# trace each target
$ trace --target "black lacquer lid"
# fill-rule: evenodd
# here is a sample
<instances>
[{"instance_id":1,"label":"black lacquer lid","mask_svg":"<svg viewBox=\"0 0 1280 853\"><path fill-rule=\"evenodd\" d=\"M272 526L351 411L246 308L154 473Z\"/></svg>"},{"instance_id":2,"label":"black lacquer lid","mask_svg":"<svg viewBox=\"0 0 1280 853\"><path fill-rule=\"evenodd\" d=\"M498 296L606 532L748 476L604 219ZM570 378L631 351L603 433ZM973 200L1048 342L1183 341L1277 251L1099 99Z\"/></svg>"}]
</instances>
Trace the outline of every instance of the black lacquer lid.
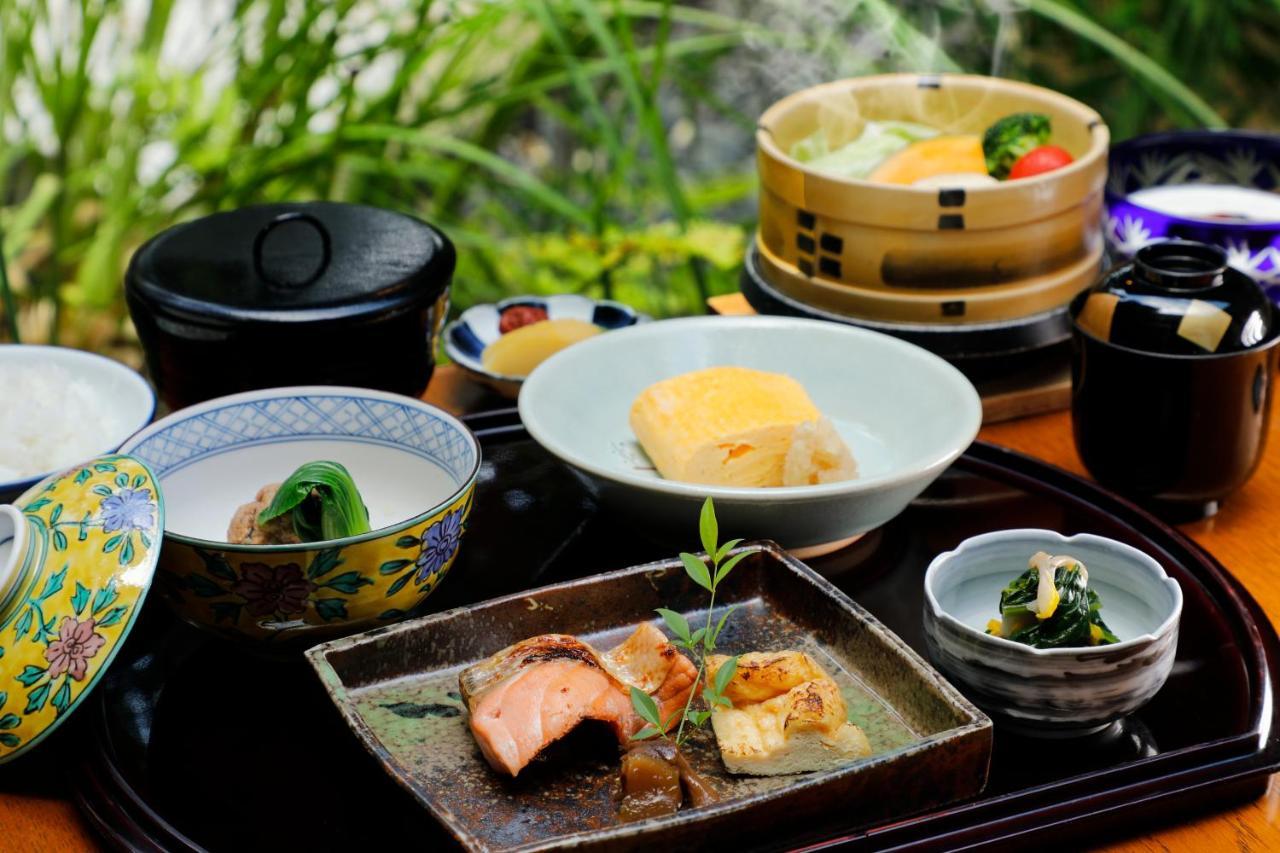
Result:
<instances>
[{"instance_id":1,"label":"black lacquer lid","mask_svg":"<svg viewBox=\"0 0 1280 853\"><path fill-rule=\"evenodd\" d=\"M1247 275L1230 267L1223 248L1191 241L1172 240L1154 243L1139 250L1133 261L1113 268L1084 297L1073 302L1075 324L1095 337L1125 347L1159 354L1186 355L1226 354L1252 348L1268 338L1275 324L1272 306L1261 287Z\"/></svg>"},{"instance_id":2,"label":"black lacquer lid","mask_svg":"<svg viewBox=\"0 0 1280 853\"><path fill-rule=\"evenodd\" d=\"M440 231L411 216L364 205L322 202L252 206L208 216L167 229L142 246L133 256L126 275L126 288L156 312L211 325L272 322L303 323L376 316L433 302L449 283L455 263L454 247Z\"/></svg>"}]
</instances>

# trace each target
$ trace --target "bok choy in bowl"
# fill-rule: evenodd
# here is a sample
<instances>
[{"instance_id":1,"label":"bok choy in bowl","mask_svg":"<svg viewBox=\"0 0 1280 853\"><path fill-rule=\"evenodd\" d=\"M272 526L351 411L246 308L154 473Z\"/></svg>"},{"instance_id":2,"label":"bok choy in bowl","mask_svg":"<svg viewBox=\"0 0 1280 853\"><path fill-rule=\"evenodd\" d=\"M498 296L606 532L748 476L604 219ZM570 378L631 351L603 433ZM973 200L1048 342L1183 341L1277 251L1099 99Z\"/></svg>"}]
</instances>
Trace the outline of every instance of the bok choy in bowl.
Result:
<instances>
[{"instance_id":1,"label":"bok choy in bowl","mask_svg":"<svg viewBox=\"0 0 1280 853\"><path fill-rule=\"evenodd\" d=\"M316 461L303 464L281 483L263 486L254 499L236 510L227 533L228 542L239 544L292 544L339 539L363 534L370 530L368 511L350 474L342 464L331 461Z\"/></svg>"},{"instance_id":2,"label":"bok choy in bowl","mask_svg":"<svg viewBox=\"0 0 1280 853\"><path fill-rule=\"evenodd\" d=\"M133 437L121 451L140 458L154 470L166 500L165 542L159 565L159 589L183 619L222 634L255 642L321 638L402 618L429 595L453 565L464 533L480 463L480 445L465 425L448 413L413 398L365 389L318 386L254 391L213 400L173 413Z\"/></svg>"}]
</instances>

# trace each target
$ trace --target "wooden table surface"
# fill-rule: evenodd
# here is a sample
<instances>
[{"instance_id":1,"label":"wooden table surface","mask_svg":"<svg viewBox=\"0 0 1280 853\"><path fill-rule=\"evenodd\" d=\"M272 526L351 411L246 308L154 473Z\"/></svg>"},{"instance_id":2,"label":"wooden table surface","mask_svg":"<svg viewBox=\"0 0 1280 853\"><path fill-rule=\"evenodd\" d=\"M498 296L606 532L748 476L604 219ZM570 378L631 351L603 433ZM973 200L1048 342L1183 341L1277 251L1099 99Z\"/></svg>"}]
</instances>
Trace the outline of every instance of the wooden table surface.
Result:
<instances>
[{"instance_id":1,"label":"wooden table surface","mask_svg":"<svg viewBox=\"0 0 1280 853\"><path fill-rule=\"evenodd\" d=\"M1280 501L1280 421L1273 419L1269 439L1269 451L1255 477L1226 503L1217 517L1181 528L1210 551L1239 578L1274 620L1280 613L1280 517L1275 510ZM1257 851L1280 847L1280 776L1273 776L1266 794L1257 800L1228 810L1178 822L1180 815L1169 815L1170 825L1154 833L1111 842L1101 849L1112 851L1191 851L1226 850ZM49 790L31 791L0 768L0 852L15 853L101 849L86 823L58 785ZM1069 414L1062 412L986 426L979 437L1038 457L1077 473L1084 473L1072 442ZM433 380L426 399L459 412L502 402L468 382L453 368L442 368Z\"/></svg>"}]
</instances>

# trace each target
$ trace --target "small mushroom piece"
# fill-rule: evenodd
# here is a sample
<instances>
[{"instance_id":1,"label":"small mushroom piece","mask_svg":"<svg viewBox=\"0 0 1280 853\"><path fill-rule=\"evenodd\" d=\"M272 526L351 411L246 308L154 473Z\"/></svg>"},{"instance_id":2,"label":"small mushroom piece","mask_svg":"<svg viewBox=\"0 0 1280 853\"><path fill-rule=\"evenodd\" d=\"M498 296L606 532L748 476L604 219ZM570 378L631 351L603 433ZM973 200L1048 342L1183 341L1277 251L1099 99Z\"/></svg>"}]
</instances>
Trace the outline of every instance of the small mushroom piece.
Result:
<instances>
[{"instance_id":1,"label":"small mushroom piece","mask_svg":"<svg viewBox=\"0 0 1280 853\"><path fill-rule=\"evenodd\" d=\"M621 770L624 796L619 812L619 819L624 822L672 814L678 811L685 799L692 807L699 807L720 800L719 794L709 782L695 772L683 753L668 739L642 741L632 746L623 757Z\"/></svg>"},{"instance_id":2,"label":"small mushroom piece","mask_svg":"<svg viewBox=\"0 0 1280 853\"><path fill-rule=\"evenodd\" d=\"M624 796L619 811L619 821L628 822L677 813L682 801L681 774L676 762L675 746L665 741L644 741L632 747L623 757L621 771Z\"/></svg>"},{"instance_id":3,"label":"small mushroom piece","mask_svg":"<svg viewBox=\"0 0 1280 853\"><path fill-rule=\"evenodd\" d=\"M693 769L685 754L677 749L675 757L675 762L680 772L682 781L687 798L691 806L699 807L719 801L722 797L713 785Z\"/></svg>"}]
</instances>

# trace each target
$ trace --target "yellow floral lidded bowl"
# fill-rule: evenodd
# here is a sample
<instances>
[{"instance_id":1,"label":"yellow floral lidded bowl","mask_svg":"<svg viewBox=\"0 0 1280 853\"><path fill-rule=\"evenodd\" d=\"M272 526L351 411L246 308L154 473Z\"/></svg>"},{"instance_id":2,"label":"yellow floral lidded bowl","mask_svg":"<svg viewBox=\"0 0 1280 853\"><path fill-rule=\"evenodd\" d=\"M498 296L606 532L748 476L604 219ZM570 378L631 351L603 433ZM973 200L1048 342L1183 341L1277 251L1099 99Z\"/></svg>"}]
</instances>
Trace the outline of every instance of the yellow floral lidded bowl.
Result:
<instances>
[{"instance_id":1,"label":"yellow floral lidded bowl","mask_svg":"<svg viewBox=\"0 0 1280 853\"><path fill-rule=\"evenodd\" d=\"M12 505L0 505L0 765L31 749L73 712L105 671L133 625L154 575L163 529L163 505L154 477L145 464L130 456L108 455L50 477L28 490Z\"/></svg>"}]
</instances>

